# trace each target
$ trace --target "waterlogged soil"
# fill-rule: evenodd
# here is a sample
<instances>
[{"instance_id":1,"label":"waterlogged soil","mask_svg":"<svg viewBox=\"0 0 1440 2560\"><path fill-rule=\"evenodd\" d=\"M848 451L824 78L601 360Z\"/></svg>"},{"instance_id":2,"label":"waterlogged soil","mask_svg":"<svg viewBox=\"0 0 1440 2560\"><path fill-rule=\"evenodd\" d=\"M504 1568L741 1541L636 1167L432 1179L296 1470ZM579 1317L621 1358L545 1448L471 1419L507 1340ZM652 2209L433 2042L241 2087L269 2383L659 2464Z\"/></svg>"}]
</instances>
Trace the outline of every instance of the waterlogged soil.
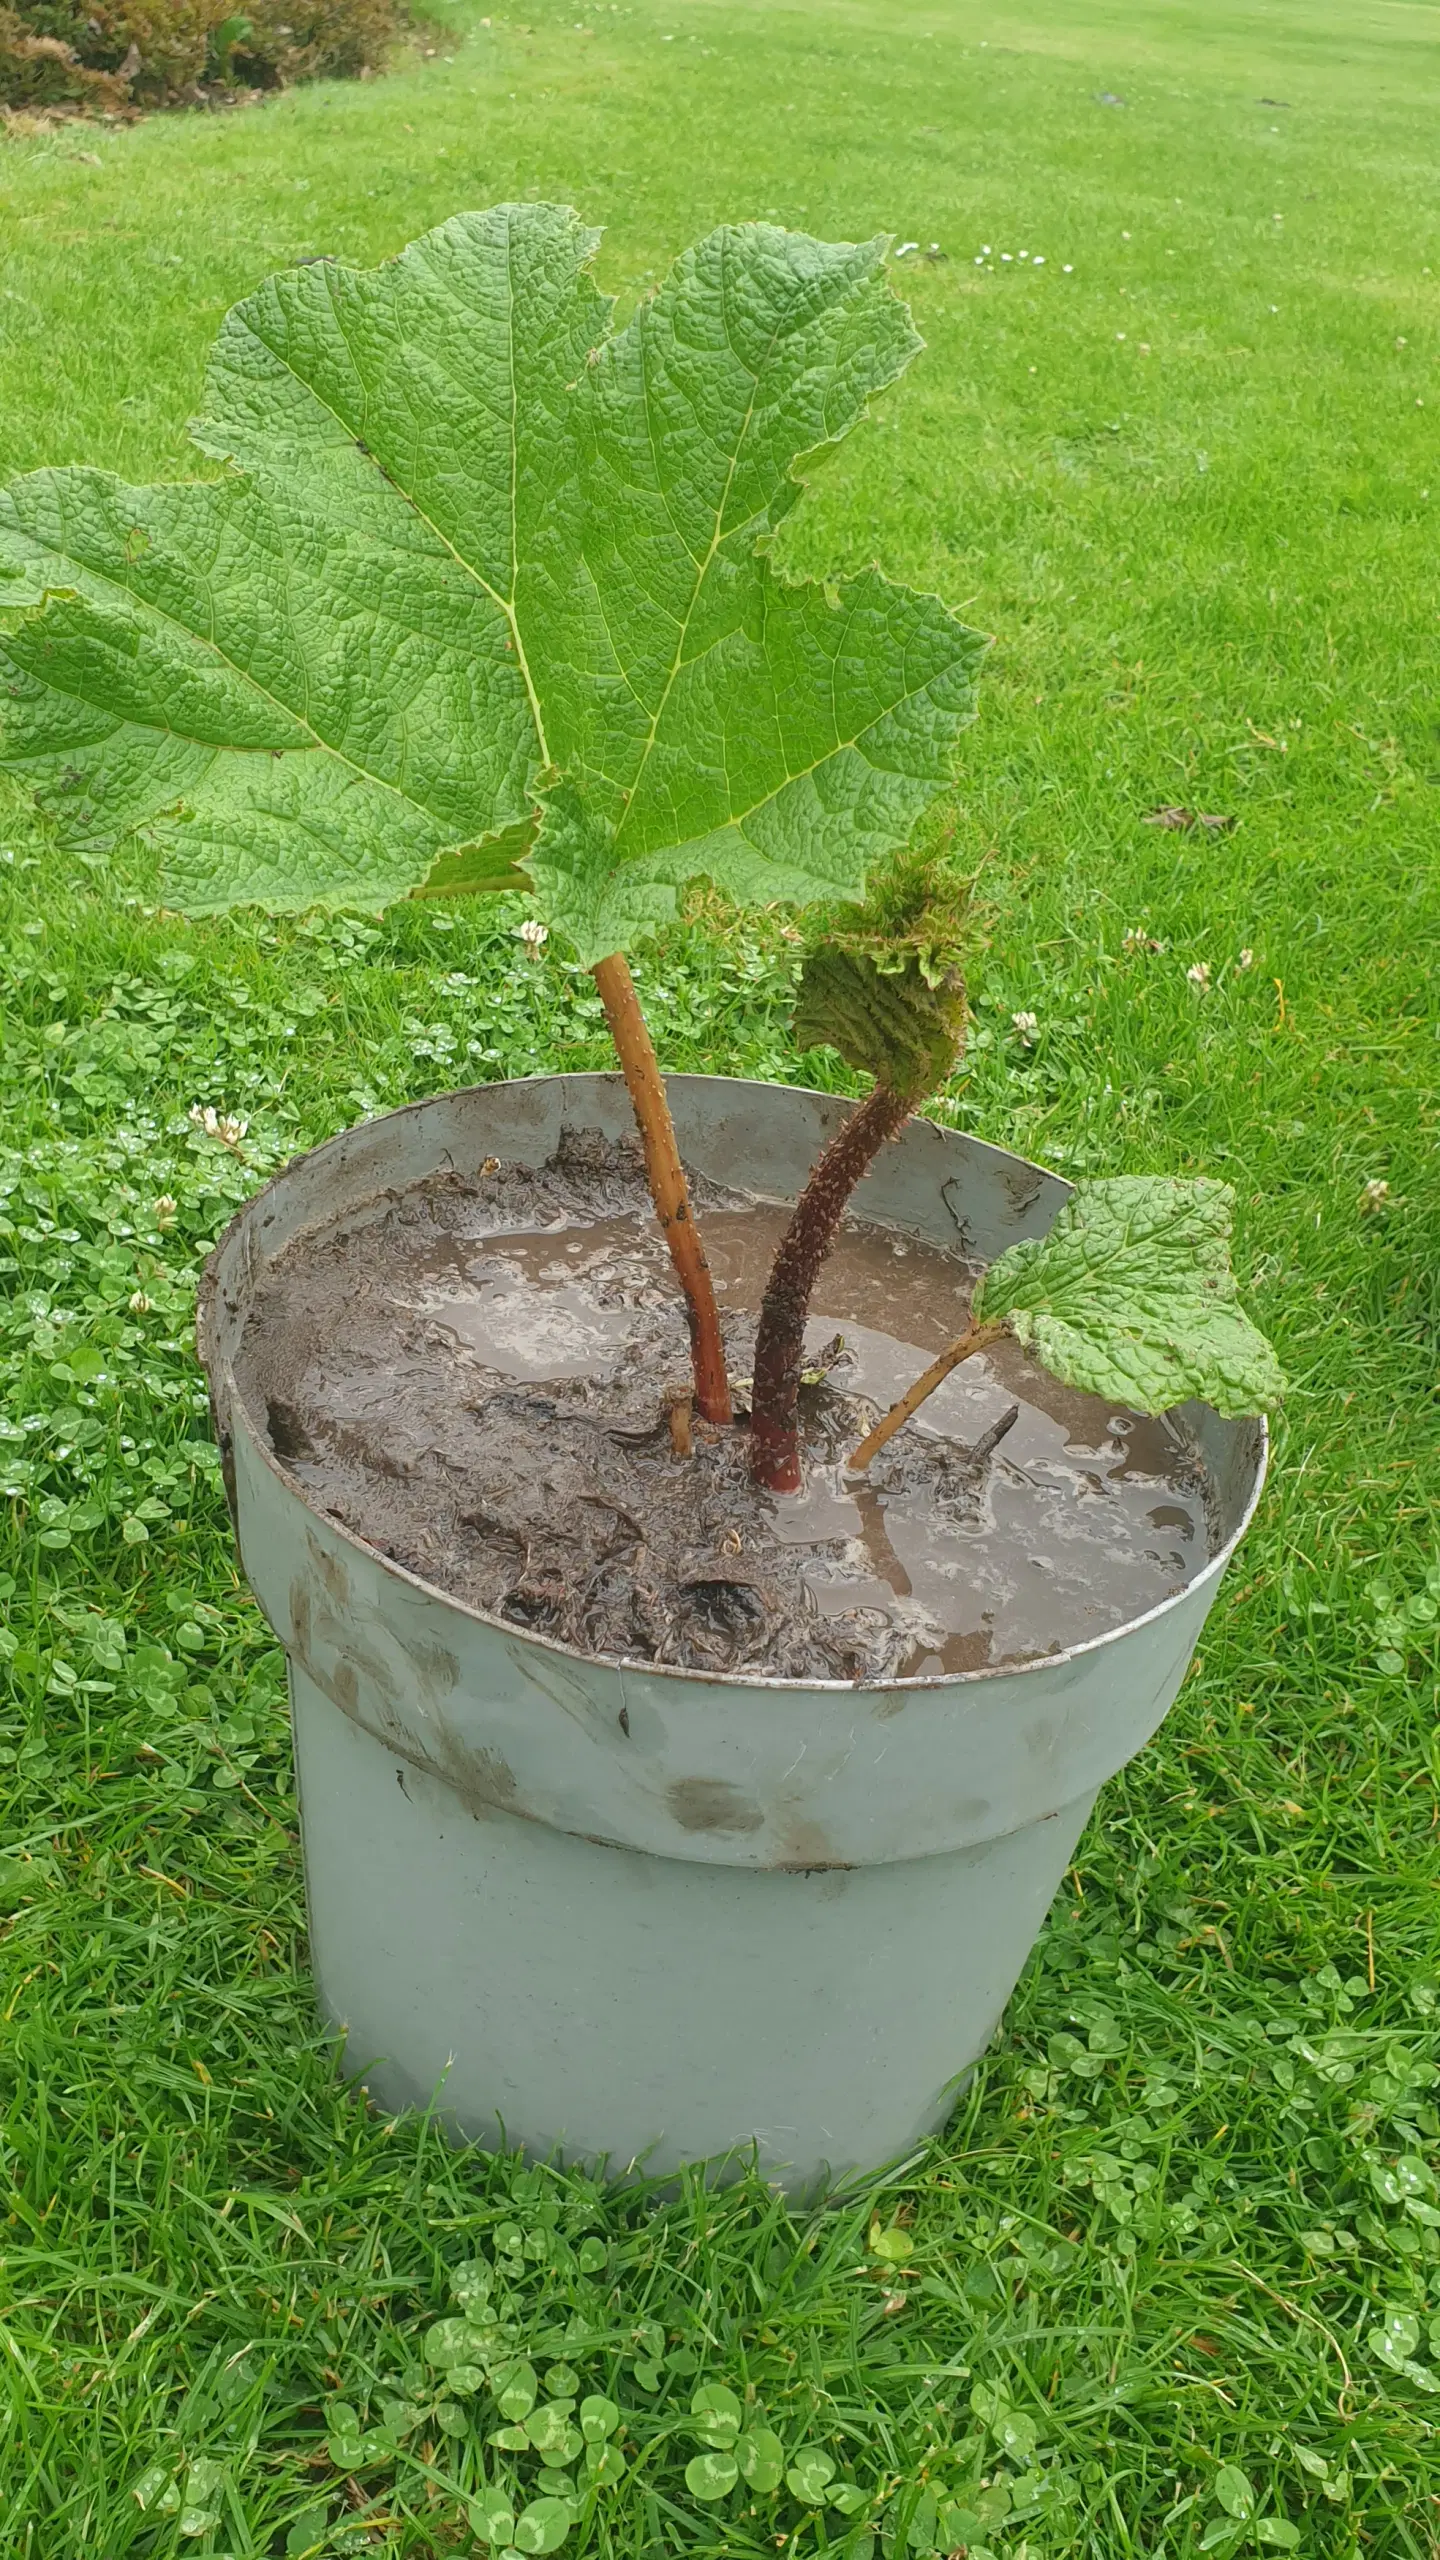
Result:
<instances>
[{"instance_id":1,"label":"waterlogged soil","mask_svg":"<svg viewBox=\"0 0 1440 2560\"><path fill-rule=\"evenodd\" d=\"M274 1268L246 1327L238 1384L281 1459L320 1509L430 1583L508 1622L610 1659L763 1676L873 1682L1022 1662L1094 1637L1160 1603L1203 1569L1214 1543L1199 1453L1176 1422L1132 1415L1056 1384L1007 1341L966 1362L858 1480L844 1462L867 1428L963 1324L976 1272L962 1260L859 1220L847 1223L820 1279L806 1345L815 1373L802 1392L806 1492L777 1499L749 1483L746 1433L687 1421L688 1341L668 1257L645 1194L637 1148L572 1137L543 1171L490 1163L473 1177L437 1176L347 1226L301 1238ZM789 1209L695 1184L719 1300L731 1378L749 1380L759 1295Z\"/></svg>"}]
</instances>

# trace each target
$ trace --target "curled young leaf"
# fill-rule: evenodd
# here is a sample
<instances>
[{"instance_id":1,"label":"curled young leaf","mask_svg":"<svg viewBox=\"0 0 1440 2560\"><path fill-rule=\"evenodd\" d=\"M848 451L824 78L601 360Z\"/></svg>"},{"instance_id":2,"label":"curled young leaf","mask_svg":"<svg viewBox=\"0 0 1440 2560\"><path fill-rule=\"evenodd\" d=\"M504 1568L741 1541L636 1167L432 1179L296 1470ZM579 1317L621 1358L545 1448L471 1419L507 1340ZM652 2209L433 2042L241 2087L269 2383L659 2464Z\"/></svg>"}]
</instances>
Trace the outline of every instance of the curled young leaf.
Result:
<instances>
[{"instance_id":1,"label":"curled young leaf","mask_svg":"<svg viewBox=\"0 0 1440 2560\"><path fill-rule=\"evenodd\" d=\"M833 939L810 951L803 965L794 1020L794 1034L798 1047L831 1046L851 1065L899 1093L917 1101L936 1089L952 1072L964 1038L966 1011L964 984L958 970L948 966L932 979L918 951L870 950Z\"/></svg>"},{"instance_id":2,"label":"curled young leaf","mask_svg":"<svg viewBox=\"0 0 1440 2560\"><path fill-rule=\"evenodd\" d=\"M1262 1411L1283 1393L1284 1381L1270 1346L1242 1311L1229 1257L1234 1194L1227 1185L1203 1179L1123 1177L1086 1183L1067 1201L1045 1236L1020 1242L989 1267L975 1294L971 1318L975 1327L1003 1322L1062 1383L1156 1414L1192 1397L1204 1400L1227 1417Z\"/></svg>"}]
</instances>

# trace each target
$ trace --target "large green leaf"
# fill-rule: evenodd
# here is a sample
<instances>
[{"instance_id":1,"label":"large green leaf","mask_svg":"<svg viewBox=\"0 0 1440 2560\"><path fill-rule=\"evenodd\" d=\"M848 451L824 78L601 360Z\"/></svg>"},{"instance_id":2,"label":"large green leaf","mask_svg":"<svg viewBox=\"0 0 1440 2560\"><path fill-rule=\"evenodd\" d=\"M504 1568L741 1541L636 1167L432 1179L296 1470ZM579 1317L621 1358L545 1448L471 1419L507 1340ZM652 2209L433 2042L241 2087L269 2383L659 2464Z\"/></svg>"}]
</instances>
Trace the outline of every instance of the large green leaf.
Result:
<instances>
[{"instance_id":1,"label":"large green leaf","mask_svg":"<svg viewBox=\"0 0 1440 2560\"><path fill-rule=\"evenodd\" d=\"M1270 1346L1241 1310L1229 1257L1234 1196L1228 1185L1203 1179L1124 1177L1085 1183L1067 1202L1044 1237L1018 1243L989 1267L975 1295L972 1321L1003 1322L1059 1380L1142 1411L1160 1413L1189 1398L1203 1399L1225 1416L1261 1411L1283 1393L1284 1381Z\"/></svg>"},{"instance_id":2,"label":"large green leaf","mask_svg":"<svg viewBox=\"0 0 1440 2560\"><path fill-rule=\"evenodd\" d=\"M837 247L761 225L720 230L687 254L618 335L588 272L598 238L562 207L512 206L456 218L370 273L323 261L277 275L228 316L214 350L197 442L224 469L219 479L137 490L93 469L37 473L0 495L0 762L26 778L71 842L94 847L142 827L162 848L171 899L197 913L240 902L382 906L401 894L504 883L539 811L530 866L546 913L593 961L673 913L679 885L704 872L744 900L858 896L868 860L900 843L950 777L982 643L941 605L868 571L833 588L786 580L766 555L815 452L843 437L919 344L882 271L883 242Z\"/></svg>"}]
</instances>

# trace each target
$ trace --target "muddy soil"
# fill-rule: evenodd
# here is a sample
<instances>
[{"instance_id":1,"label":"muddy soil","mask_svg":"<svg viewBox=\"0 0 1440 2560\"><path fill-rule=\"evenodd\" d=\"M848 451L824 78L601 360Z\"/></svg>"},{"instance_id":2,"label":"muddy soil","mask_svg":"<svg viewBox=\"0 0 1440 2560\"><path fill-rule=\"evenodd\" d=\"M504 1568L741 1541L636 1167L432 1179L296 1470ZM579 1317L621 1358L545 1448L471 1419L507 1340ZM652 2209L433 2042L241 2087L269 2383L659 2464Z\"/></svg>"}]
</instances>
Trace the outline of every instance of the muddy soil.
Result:
<instances>
[{"instance_id":1,"label":"muddy soil","mask_svg":"<svg viewBox=\"0 0 1440 2560\"><path fill-rule=\"evenodd\" d=\"M815 1372L802 1397L808 1489L779 1499L750 1485L744 1431L685 1424L689 1361L682 1310L643 1185L638 1148L573 1137L542 1172L492 1162L475 1177L439 1176L350 1225L297 1241L256 1300L237 1368L242 1396L316 1506L432 1584L504 1620L607 1658L758 1676L874 1682L1022 1661L1089 1639L1161 1602L1200 1571L1214 1549L1203 1467L1181 1426L1125 1413L1055 1384L1008 1341L967 1362L857 1481L843 1462L873 1420L962 1325L976 1273L956 1258L860 1221L847 1223L821 1278L807 1341ZM695 1185L717 1287L732 1378L748 1379L760 1291L788 1209Z\"/></svg>"}]
</instances>

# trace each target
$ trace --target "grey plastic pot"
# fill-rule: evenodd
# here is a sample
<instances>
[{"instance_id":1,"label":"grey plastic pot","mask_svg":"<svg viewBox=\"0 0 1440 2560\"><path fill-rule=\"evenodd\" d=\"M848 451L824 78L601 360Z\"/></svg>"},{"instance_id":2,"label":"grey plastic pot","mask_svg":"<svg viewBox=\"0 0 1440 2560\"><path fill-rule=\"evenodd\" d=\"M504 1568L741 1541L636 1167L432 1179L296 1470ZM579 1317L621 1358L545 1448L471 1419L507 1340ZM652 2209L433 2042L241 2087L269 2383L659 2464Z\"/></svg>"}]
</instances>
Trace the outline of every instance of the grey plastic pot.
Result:
<instances>
[{"instance_id":1,"label":"grey plastic pot","mask_svg":"<svg viewBox=\"0 0 1440 2560\"><path fill-rule=\"evenodd\" d=\"M436 1169L549 1159L564 1128L630 1133L629 1102L618 1075L524 1080L445 1095L349 1131L290 1166L235 1219L206 1273L200 1329L244 1567L289 1660L314 1976L323 2013L346 2035L346 2063L385 2110L436 2105L454 2136L661 2170L755 2146L765 2172L795 2190L891 2159L936 2125L995 2028L1102 1784L1152 1735L1173 1701L1264 1476L1265 1427L1188 1408L1218 1488L1222 1541L1209 1566L1180 1594L1109 1636L1023 1667L885 1684L771 1683L601 1663L477 1612L423 1583L312 1507L237 1389L234 1354L258 1280L295 1236L338 1219L360 1224ZM1020 1237L1045 1231L1069 1186L1012 1155L919 1120L883 1155L857 1195L860 1211L912 1236L989 1259ZM789 1199L850 1104L805 1090L680 1076L668 1088L686 1162L727 1184Z\"/></svg>"}]
</instances>

